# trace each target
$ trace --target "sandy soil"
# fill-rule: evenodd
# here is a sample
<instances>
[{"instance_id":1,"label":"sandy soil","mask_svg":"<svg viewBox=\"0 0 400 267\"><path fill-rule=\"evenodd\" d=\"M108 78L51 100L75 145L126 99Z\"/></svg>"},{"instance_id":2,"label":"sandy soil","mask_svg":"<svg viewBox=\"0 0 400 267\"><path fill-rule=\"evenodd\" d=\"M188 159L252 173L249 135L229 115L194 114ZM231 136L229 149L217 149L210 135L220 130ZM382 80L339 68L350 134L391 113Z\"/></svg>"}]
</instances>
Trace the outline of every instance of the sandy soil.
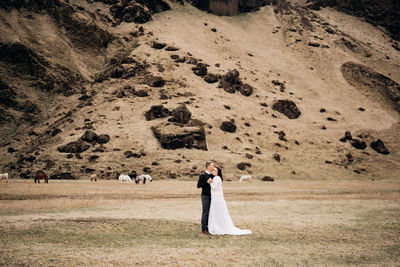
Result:
<instances>
[{"instance_id":1,"label":"sandy soil","mask_svg":"<svg viewBox=\"0 0 400 267\"><path fill-rule=\"evenodd\" d=\"M322 181L285 181L270 183L255 182L251 183L224 182L224 193L232 219L237 226L252 229L254 234L249 237L204 237L200 232L201 205L198 191L193 182L173 181L156 181L147 185L120 184L116 181L101 181L93 184L88 181L62 181L39 185L24 181L13 181L0 187L1 252L0 263L5 264L50 265L54 264L93 265L114 264L119 265L132 264L203 265L201 253L209 253L208 265L289 265L298 264L323 265L361 264L374 265L379 264L394 265L399 256L398 224L400 187L399 182L387 180L379 182L365 181L328 182ZM155 253L151 261L144 251ZM101 249L102 253L96 256L92 248ZM232 263L220 257L228 256ZM329 255L321 253L329 248ZM174 248L186 253L173 252ZM31 247L27 252L26 245ZM216 245L218 252L214 251Z\"/></svg>"}]
</instances>

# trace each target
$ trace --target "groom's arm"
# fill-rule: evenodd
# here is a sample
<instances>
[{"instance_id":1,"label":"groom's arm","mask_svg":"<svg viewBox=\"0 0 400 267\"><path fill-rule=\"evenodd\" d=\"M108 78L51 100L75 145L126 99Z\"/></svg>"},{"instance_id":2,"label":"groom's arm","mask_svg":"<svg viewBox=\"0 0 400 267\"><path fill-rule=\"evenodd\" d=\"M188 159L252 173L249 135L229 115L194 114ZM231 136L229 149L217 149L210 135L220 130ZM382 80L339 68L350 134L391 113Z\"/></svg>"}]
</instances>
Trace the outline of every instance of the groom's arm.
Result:
<instances>
[{"instance_id":1,"label":"groom's arm","mask_svg":"<svg viewBox=\"0 0 400 267\"><path fill-rule=\"evenodd\" d=\"M207 184L207 176L206 178L204 174L201 174L199 177L199 179L197 184L197 188L202 188L203 186Z\"/></svg>"}]
</instances>

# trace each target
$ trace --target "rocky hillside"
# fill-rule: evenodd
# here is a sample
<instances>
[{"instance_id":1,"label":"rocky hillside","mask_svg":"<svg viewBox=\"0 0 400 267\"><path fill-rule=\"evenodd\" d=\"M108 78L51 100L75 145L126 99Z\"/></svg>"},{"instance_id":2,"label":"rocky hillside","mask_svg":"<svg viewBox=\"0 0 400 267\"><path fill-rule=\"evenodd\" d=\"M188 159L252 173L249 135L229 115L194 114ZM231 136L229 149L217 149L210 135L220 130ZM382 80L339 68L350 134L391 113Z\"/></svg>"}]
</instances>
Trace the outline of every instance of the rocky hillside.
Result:
<instances>
[{"instance_id":1,"label":"rocky hillside","mask_svg":"<svg viewBox=\"0 0 400 267\"><path fill-rule=\"evenodd\" d=\"M36 171L43 170L55 178L85 179L94 171L103 179L114 179L121 173L150 173L154 179L196 179L206 159L213 159L222 166L228 179L237 180L241 174L251 173L258 178L268 176L279 179L382 179L399 177L400 121L400 56L395 27L380 27L381 23L369 24L375 15L369 13L367 21L331 8L334 4L321 1L231 1L239 14L234 16L216 16L213 3L174 1L78 0L14 1L0 1L0 121L1 127L0 172L9 172L11 177L31 178ZM346 13L361 15L354 11Z\"/></svg>"},{"instance_id":2,"label":"rocky hillside","mask_svg":"<svg viewBox=\"0 0 400 267\"><path fill-rule=\"evenodd\" d=\"M368 22L376 26L380 26L384 28L388 31L392 38L398 41L400 40L400 5L398 0L384 0L378 1L364 0L356 1L334 0L309 0L308 8L309 7L315 10L319 10L323 7L327 7L328 6L333 7L348 14L349 14L365 18L367 22ZM394 47L399 50L398 46Z\"/></svg>"}]
</instances>

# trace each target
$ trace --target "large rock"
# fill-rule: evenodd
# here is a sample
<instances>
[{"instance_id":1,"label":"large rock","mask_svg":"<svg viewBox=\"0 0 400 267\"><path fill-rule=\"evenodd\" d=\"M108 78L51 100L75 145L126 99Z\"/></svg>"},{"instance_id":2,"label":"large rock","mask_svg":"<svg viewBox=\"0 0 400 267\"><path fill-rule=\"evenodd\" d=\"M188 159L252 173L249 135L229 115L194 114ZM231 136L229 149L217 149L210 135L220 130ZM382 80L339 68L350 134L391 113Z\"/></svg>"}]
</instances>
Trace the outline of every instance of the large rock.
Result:
<instances>
[{"instance_id":1,"label":"large rock","mask_svg":"<svg viewBox=\"0 0 400 267\"><path fill-rule=\"evenodd\" d=\"M245 162L241 162L237 164L237 168L240 170L246 170L246 169L251 167L252 165L251 163Z\"/></svg>"},{"instance_id":2,"label":"large rock","mask_svg":"<svg viewBox=\"0 0 400 267\"><path fill-rule=\"evenodd\" d=\"M82 140L77 141L71 142L63 146L58 147L57 149L59 152L66 153L80 153L85 151L90 148L90 145L89 145Z\"/></svg>"},{"instance_id":3,"label":"large rock","mask_svg":"<svg viewBox=\"0 0 400 267\"><path fill-rule=\"evenodd\" d=\"M218 81L220 77L217 75L210 73L208 73L204 78L204 80L208 83L214 83L218 82Z\"/></svg>"},{"instance_id":4,"label":"large rock","mask_svg":"<svg viewBox=\"0 0 400 267\"><path fill-rule=\"evenodd\" d=\"M187 108L185 105L181 105L181 106L175 109L171 112L171 116L173 116L168 120L170 121L178 123L187 124L191 119L191 113Z\"/></svg>"},{"instance_id":5,"label":"large rock","mask_svg":"<svg viewBox=\"0 0 400 267\"><path fill-rule=\"evenodd\" d=\"M353 138L351 141L351 145L355 148L357 149L364 150L367 146L366 142L362 140Z\"/></svg>"},{"instance_id":6,"label":"large rock","mask_svg":"<svg viewBox=\"0 0 400 267\"><path fill-rule=\"evenodd\" d=\"M149 67L146 63L142 63L130 57L122 56L118 56L110 59L107 63L103 70L96 74L95 81L98 82L102 82L110 78L119 79L126 79L137 76L138 74L143 75L147 74L147 68ZM146 83L146 78L145 81Z\"/></svg>"},{"instance_id":7,"label":"large rock","mask_svg":"<svg viewBox=\"0 0 400 267\"><path fill-rule=\"evenodd\" d=\"M230 71L222 76L220 82L220 87L222 87L226 92L230 93L234 93L237 91L239 91L242 85L242 83L239 77L239 71L235 69L231 71Z\"/></svg>"},{"instance_id":8,"label":"large rock","mask_svg":"<svg viewBox=\"0 0 400 267\"><path fill-rule=\"evenodd\" d=\"M81 140L91 143L96 142L96 141L98 137L96 133L92 131L88 130L81 136Z\"/></svg>"},{"instance_id":9,"label":"large rock","mask_svg":"<svg viewBox=\"0 0 400 267\"><path fill-rule=\"evenodd\" d=\"M169 116L170 115L170 111L162 105L154 105L145 113L145 117L147 121L152 120L159 118L164 118Z\"/></svg>"},{"instance_id":10,"label":"large rock","mask_svg":"<svg viewBox=\"0 0 400 267\"><path fill-rule=\"evenodd\" d=\"M165 81L162 77L158 76L155 76L149 75L145 77L145 82L148 86L153 87L163 87L165 85Z\"/></svg>"},{"instance_id":11,"label":"large rock","mask_svg":"<svg viewBox=\"0 0 400 267\"><path fill-rule=\"evenodd\" d=\"M160 125L156 127L152 127L153 132L155 136L159 141L162 148L167 149L177 149L184 148L191 149L208 150L206 140L204 127L200 126L190 126L180 127L176 125L168 124Z\"/></svg>"},{"instance_id":12,"label":"large rock","mask_svg":"<svg viewBox=\"0 0 400 267\"><path fill-rule=\"evenodd\" d=\"M203 77L208 74L207 66L203 63L197 63L195 67L192 67L192 70L195 75Z\"/></svg>"},{"instance_id":13,"label":"large rock","mask_svg":"<svg viewBox=\"0 0 400 267\"><path fill-rule=\"evenodd\" d=\"M117 24L124 22L145 23L152 19L152 14L158 12L170 9L169 5L165 2L161 0L134 1L115 1L103 0L101 1L108 4L110 3L114 4L110 8L110 13L114 18Z\"/></svg>"},{"instance_id":14,"label":"large rock","mask_svg":"<svg viewBox=\"0 0 400 267\"><path fill-rule=\"evenodd\" d=\"M110 136L106 134L103 134L97 135L95 132L88 130L81 136L80 140L85 141L92 144L95 144L96 142L101 144L108 143L110 140Z\"/></svg>"},{"instance_id":15,"label":"large rock","mask_svg":"<svg viewBox=\"0 0 400 267\"><path fill-rule=\"evenodd\" d=\"M155 41L152 43L152 48L157 49L162 49L167 46L166 45L165 43L162 43Z\"/></svg>"},{"instance_id":16,"label":"large rock","mask_svg":"<svg viewBox=\"0 0 400 267\"><path fill-rule=\"evenodd\" d=\"M341 142L346 142L348 140L352 140L352 135L350 131L348 129L345 133L345 136L340 139Z\"/></svg>"},{"instance_id":17,"label":"large rock","mask_svg":"<svg viewBox=\"0 0 400 267\"><path fill-rule=\"evenodd\" d=\"M220 127L220 129L226 132L232 133L236 132L236 128L237 128L233 121L226 121L222 122L222 123Z\"/></svg>"},{"instance_id":18,"label":"large rock","mask_svg":"<svg viewBox=\"0 0 400 267\"><path fill-rule=\"evenodd\" d=\"M370 147L376 151L376 152L387 155L388 154L390 154L389 149L385 146L384 142L380 139L377 140L373 142L371 142Z\"/></svg>"},{"instance_id":19,"label":"large rock","mask_svg":"<svg viewBox=\"0 0 400 267\"><path fill-rule=\"evenodd\" d=\"M242 84L240 88L240 93L245 96L250 96L253 92L254 91L253 87L248 84Z\"/></svg>"},{"instance_id":20,"label":"large rock","mask_svg":"<svg viewBox=\"0 0 400 267\"><path fill-rule=\"evenodd\" d=\"M277 111L283 114L289 118L290 119L294 119L298 118L301 114L300 110L299 110L294 102L290 100L279 100L274 103L272 108Z\"/></svg>"},{"instance_id":21,"label":"large rock","mask_svg":"<svg viewBox=\"0 0 400 267\"><path fill-rule=\"evenodd\" d=\"M265 177L261 178L261 181L266 181L273 182L274 180L275 179L269 176L264 176Z\"/></svg>"},{"instance_id":22,"label":"large rock","mask_svg":"<svg viewBox=\"0 0 400 267\"><path fill-rule=\"evenodd\" d=\"M110 136L107 134L102 134L98 135L98 136L96 141L101 144L104 144L109 142L110 140Z\"/></svg>"}]
</instances>

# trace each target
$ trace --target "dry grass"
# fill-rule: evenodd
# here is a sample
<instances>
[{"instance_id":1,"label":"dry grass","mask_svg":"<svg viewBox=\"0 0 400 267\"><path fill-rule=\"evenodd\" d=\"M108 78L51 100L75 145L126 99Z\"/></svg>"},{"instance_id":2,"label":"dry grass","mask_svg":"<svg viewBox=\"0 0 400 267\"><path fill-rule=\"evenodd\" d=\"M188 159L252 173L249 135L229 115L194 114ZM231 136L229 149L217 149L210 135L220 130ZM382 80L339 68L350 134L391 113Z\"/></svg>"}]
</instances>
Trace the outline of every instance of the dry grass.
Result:
<instances>
[{"instance_id":1,"label":"dry grass","mask_svg":"<svg viewBox=\"0 0 400 267\"><path fill-rule=\"evenodd\" d=\"M205 236L200 233L199 219L201 211L199 195L194 182L180 181L156 181L147 185L121 184L115 181L101 181L97 183L86 181L52 181L48 184L35 185L32 181L11 180L8 185L0 184L0 266L79 265L195 265L251 266L258 265L276 266L311 265L359 265L394 266L400 261L400 184L395 181L343 181L337 182L315 181L282 181L271 183L256 182L243 184L236 182L223 184L232 219L238 227L253 229L253 234L249 236Z\"/></svg>"}]
</instances>

